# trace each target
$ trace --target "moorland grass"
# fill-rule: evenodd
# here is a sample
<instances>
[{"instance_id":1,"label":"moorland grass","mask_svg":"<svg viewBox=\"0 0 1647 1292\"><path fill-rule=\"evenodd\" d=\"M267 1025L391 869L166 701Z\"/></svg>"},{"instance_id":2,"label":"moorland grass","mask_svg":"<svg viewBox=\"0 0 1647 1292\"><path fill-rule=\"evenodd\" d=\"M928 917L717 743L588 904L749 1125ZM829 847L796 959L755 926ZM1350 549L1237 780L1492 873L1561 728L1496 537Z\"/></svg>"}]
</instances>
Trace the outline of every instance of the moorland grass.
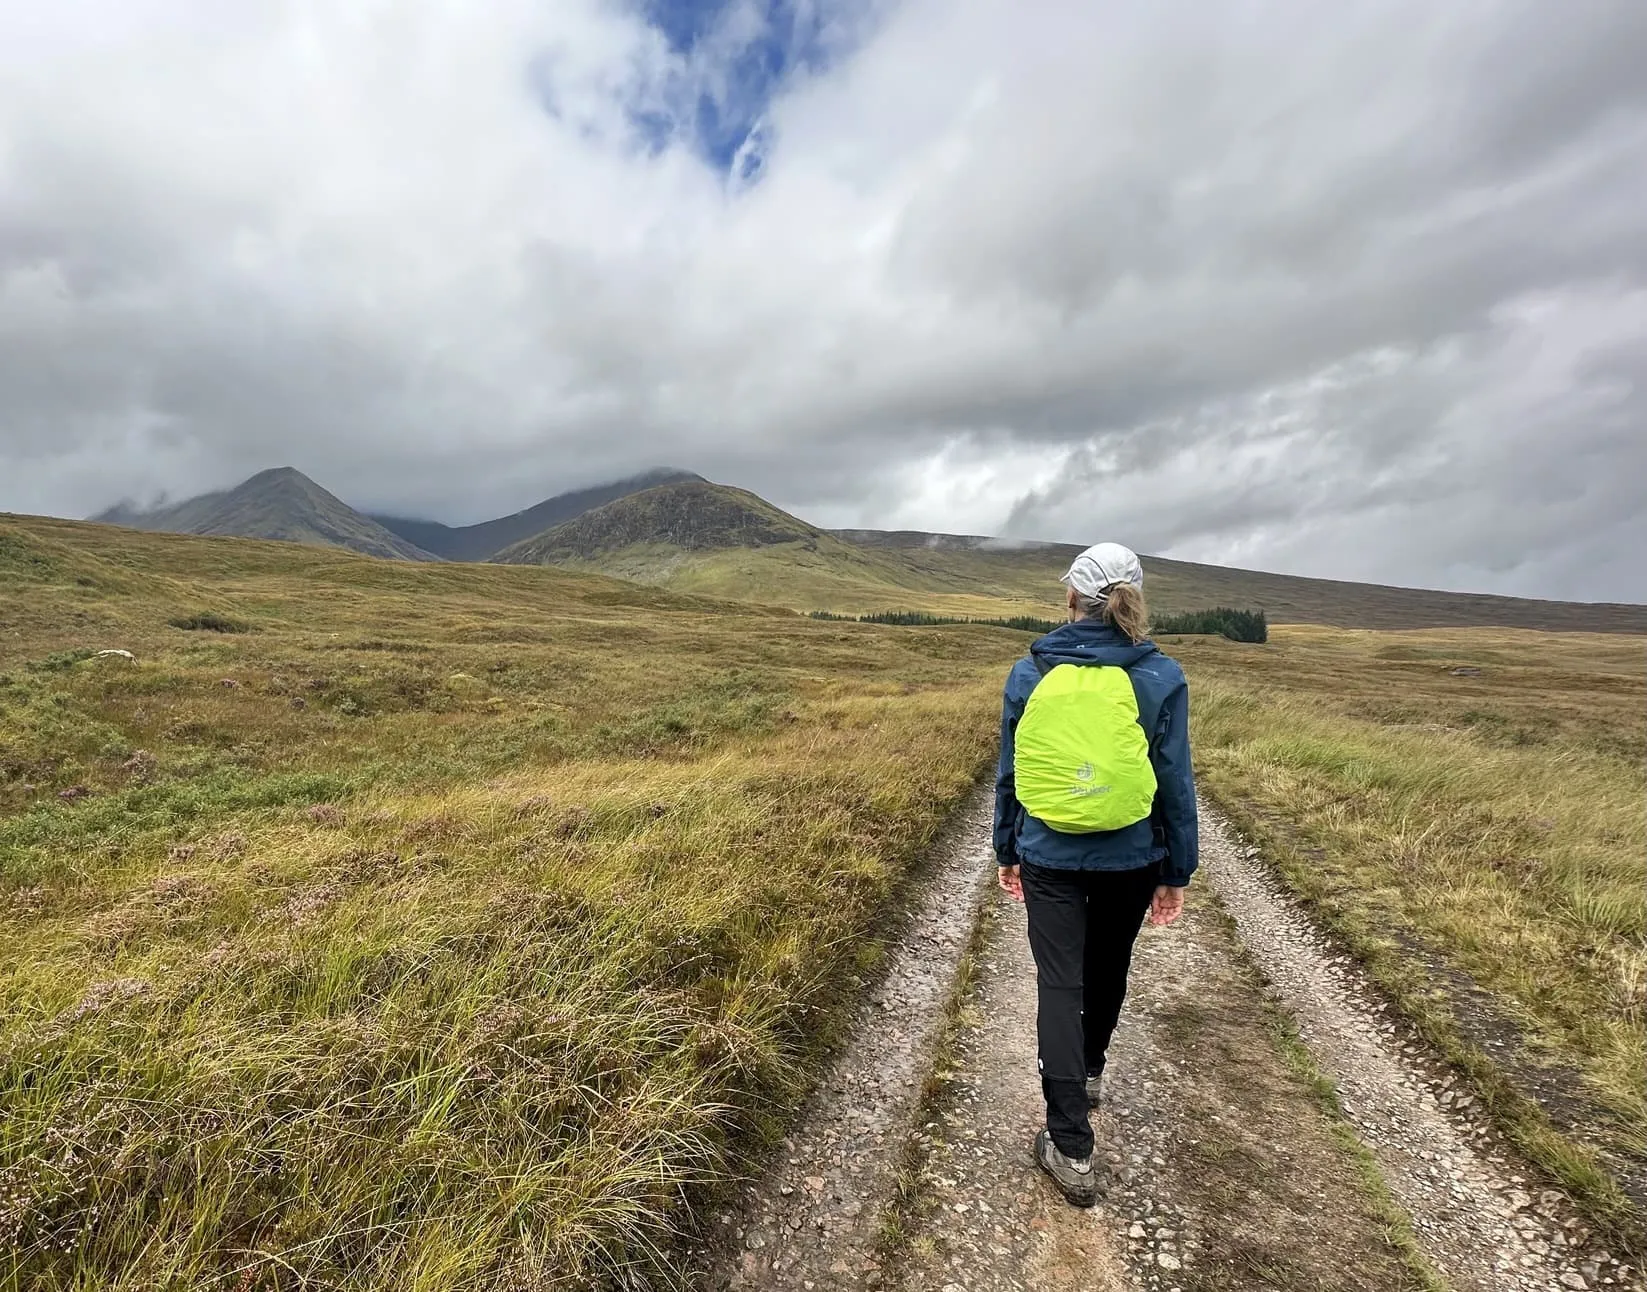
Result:
<instances>
[{"instance_id":1,"label":"moorland grass","mask_svg":"<svg viewBox=\"0 0 1647 1292\"><path fill-rule=\"evenodd\" d=\"M545 569L391 564L285 545L145 535L32 519L0 524L0 946L4 947L0 1143L0 1250L17 1252L7 1288L212 1286L454 1289L669 1277L671 1234L750 1137L779 1124L908 864L992 750L999 676L1026 638L995 630L833 624ZM1196 637L1162 642L1190 671L1201 783L1230 809L1535 1159L1572 1188L1616 1243L1637 1248L1643 1144L1644 685L1640 639L1494 630L1366 632L1281 626L1264 647ZM988 618L1038 608L957 578L953 601L914 601L930 611ZM166 623L207 613L253 629L226 635ZM1512 1027L1483 1038L1480 1000Z\"/></svg>"},{"instance_id":2,"label":"moorland grass","mask_svg":"<svg viewBox=\"0 0 1647 1292\"><path fill-rule=\"evenodd\" d=\"M873 962L897 886L991 755L997 679L1023 637L985 628L910 630L828 624L545 570L397 565L286 545L151 535L33 521L0 526L0 557L22 574L0 585L0 1253L4 1289L297 1288L436 1290L668 1285L695 1208L794 1107L852 983ZM228 635L170 626L204 608L256 630Z\"/></svg>"},{"instance_id":3,"label":"moorland grass","mask_svg":"<svg viewBox=\"0 0 1647 1292\"><path fill-rule=\"evenodd\" d=\"M1268 647L1187 638L1162 644L1185 661L1192 680L1194 734L1201 781L1265 846L1288 881L1350 942L1425 1033L1470 1074L1491 1110L1525 1150L1578 1194L1616 1241L1639 1247L1642 1169L1647 1163L1647 1015L1647 834L1643 824L1647 688L1639 639L1482 630L1362 633L1294 626L1275 629ZM1478 988L1492 1007L1486 1019L1474 1002Z\"/></svg>"}]
</instances>

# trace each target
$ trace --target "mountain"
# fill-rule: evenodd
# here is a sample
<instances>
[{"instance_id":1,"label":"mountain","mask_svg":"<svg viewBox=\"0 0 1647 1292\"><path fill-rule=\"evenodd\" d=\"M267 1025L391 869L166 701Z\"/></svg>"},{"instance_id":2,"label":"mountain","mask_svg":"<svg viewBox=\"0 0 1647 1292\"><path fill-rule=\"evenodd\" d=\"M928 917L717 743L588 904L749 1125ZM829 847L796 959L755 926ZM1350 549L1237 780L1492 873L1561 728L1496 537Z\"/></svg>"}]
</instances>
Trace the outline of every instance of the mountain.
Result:
<instances>
[{"instance_id":1,"label":"mountain","mask_svg":"<svg viewBox=\"0 0 1647 1292\"><path fill-rule=\"evenodd\" d=\"M201 495L173 505L143 511L125 502L92 518L98 522L155 531L282 540L318 546L338 547L385 559L432 561L440 558L393 533L352 508L295 469L286 467L261 471L231 490Z\"/></svg>"},{"instance_id":2,"label":"mountain","mask_svg":"<svg viewBox=\"0 0 1647 1292\"><path fill-rule=\"evenodd\" d=\"M743 490L698 481L649 489L601 507L497 554L500 563L553 565L598 572L687 593L851 614L900 609L979 617L1025 614L1056 619L1062 611L1060 576L1080 546L912 531L822 530ZM1377 629L1486 626L1593 632L1647 632L1647 606L1569 603L1343 582L1144 557L1148 601L1160 613L1228 606L1263 609L1271 621Z\"/></svg>"},{"instance_id":3,"label":"mountain","mask_svg":"<svg viewBox=\"0 0 1647 1292\"><path fill-rule=\"evenodd\" d=\"M592 510L498 553L499 562L514 564L553 564L563 560L596 560L636 545L657 545L689 551L710 551L729 548L751 548L795 542L815 544L823 532L784 512L750 492L697 479L638 491Z\"/></svg>"},{"instance_id":4,"label":"mountain","mask_svg":"<svg viewBox=\"0 0 1647 1292\"><path fill-rule=\"evenodd\" d=\"M605 574L701 595L810 609L833 609L873 602L873 608L913 604L930 588L924 580L909 581L897 561L834 536L787 513L747 491L701 480L657 487L611 502L495 555L499 563L550 565ZM976 599L981 614L986 604Z\"/></svg>"},{"instance_id":5,"label":"mountain","mask_svg":"<svg viewBox=\"0 0 1647 1292\"><path fill-rule=\"evenodd\" d=\"M468 526L452 527L436 522L373 514L371 519L400 538L442 558L455 561L484 561L505 549L592 510L635 493L663 485L686 482L702 482L702 478L690 472L662 467L624 480L558 495L508 516Z\"/></svg>"},{"instance_id":6,"label":"mountain","mask_svg":"<svg viewBox=\"0 0 1647 1292\"><path fill-rule=\"evenodd\" d=\"M1052 619L1062 614L1061 574L1079 546L916 531L825 530L792 516L748 491L711 483L691 473L665 470L562 495L510 516L470 527L364 516L291 467L261 472L236 488L145 511L124 502L92 519L147 530L271 539L343 548L375 557L415 561L491 559L504 564L547 565L606 574L687 594L846 614L905 609L980 619L1022 614ZM1569 603L1343 582L1144 557L1150 605L1159 612L1175 612L1223 605L1263 609L1273 623L1312 623L1367 629L1488 626L1573 631L1647 633L1647 606Z\"/></svg>"}]
</instances>

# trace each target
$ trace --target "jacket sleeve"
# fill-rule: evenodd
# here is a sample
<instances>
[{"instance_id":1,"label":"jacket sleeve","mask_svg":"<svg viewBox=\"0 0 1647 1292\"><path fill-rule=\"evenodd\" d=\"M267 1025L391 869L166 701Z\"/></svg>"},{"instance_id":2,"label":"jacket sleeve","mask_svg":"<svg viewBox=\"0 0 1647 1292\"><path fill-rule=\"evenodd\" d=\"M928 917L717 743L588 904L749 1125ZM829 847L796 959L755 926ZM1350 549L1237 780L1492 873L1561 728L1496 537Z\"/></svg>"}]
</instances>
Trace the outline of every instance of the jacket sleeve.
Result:
<instances>
[{"instance_id":1,"label":"jacket sleeve","mask_svg":"<svg viewBox=\"0 0 1647 1292\"><path fill-rule=\"evenodd\" d=\"M1168 855L1163 864L1163 884L1176 887L1186 886L1198 865L1198 817L1189 741L1189 700L1187 683L1180 681L1163 703L1159 720L1156 741L1152 742L1151 757L1158 783L1158 805L1164 827Z\"/></svg>"},{"instance_id":2,"label":"jacket sleeve","mask_svg":"<svg viewBox=\"0 0 1647 1292\"><path fill-rule=\"evenodd\" d=\"M1014 739L1016 726L1023 713L1024 701L1016 696L1013 684L1013 673L1009 673L1003 694L999 760L996 774L993 843L998 866L1019 865L1016 849L1016 824L1019 807L1015 794L1014 763Z\"/></svg>"}]
</instances>

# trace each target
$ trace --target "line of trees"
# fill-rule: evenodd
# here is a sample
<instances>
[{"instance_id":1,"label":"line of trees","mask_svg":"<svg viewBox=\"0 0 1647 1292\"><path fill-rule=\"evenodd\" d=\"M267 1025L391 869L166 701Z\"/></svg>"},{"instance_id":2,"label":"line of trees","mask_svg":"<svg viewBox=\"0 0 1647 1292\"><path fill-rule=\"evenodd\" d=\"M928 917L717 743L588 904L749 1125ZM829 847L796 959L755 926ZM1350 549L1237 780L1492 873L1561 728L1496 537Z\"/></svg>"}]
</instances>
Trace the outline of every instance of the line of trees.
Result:
<instances>
[{"instance_id":1,"label":"line of trees","mask_svg":"<svg viewBox=\"0 0 1647 1292\"><path fill-rule=\"evenodd\" d=\"M1222 607L1212 609L1156 617L1151 626L1156 634L1182 634L1219 635L1238 642L1264 643L1267 639L1267 624L1264 612Z\"/></svg>"},{"instance_id":2,"label":"line of trees","mask_svg":"<svg viewBox=\"0 0 1647 1292\"><path fill-rule=\"evenodd\" d=\"M1219 607L1214 609L1157 617L1152 626L1154 633L1166 634L1220 635L1234 641L1262 643L1268 639L1265 612ZM1059 626L1061 622L1025 616L1002 618L947 617L919 611L885 611L859 615L843 614L819 610L811 612L811 618L830 621L871 623L901 626L932 627L950 625L982 625L1044 634Z\"/></svg>"}]
</instances>

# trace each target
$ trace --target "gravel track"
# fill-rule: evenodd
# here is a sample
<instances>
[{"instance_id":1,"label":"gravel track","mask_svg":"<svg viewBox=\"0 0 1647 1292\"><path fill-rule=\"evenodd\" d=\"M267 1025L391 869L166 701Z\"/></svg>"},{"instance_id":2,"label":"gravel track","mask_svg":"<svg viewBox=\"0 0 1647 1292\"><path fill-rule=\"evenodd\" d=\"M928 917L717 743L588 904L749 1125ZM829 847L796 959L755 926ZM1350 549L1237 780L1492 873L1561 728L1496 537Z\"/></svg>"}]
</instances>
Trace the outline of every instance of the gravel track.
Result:
<instances>
[{"instance_id":1,"label":"gravel track","mask_svg":"<svg viewBox=\"0 0 1647 1292\"><path fill-rule=\"evenodd\" d=\"M1345 1114L1376 1158L1390 1190L1410 1215L1428 1256L1456 1287L1484 1292L1524 1292L1643 1285L1634 1272L1584 1244L1587 1231L1563 1193L1529 1184L1529 1172L1501 1149L1490 1129L1470 1115L1472 1102L1409 1038L1352 959L1336 951L1250 847L1241 846L1219 816L1202 805L1203 861L1211 887L1235 921L1249 953L1288 1012L1320 1068L1337 1084Z\"/></svg>"},{"instance_id":2,"label":"gravel track","mask_svg":"<svg viewBox=\"0 0 1647 1292\"><path fill-rule=\"evenodd\" d=\"M946 1099L917 1138L923 1154L919 1213L898 1271L902 1292L1234 1292L1413 1292L1417 1282L1361 1187L1358 1165L1335 1134L1331 1118L1277 1050L1272 1020L1229 924L1202 894L1171 929L1146 928L1139 940L1127 1008L1111 1047L1103 1110L1094 1120L1097 1157L1107 1176L1107 1194L1093 1211L1071 1209L1030 1160L1029 1144L1045 1117L1035 1065L1035 974L1021 906L999 898L987 908L984 947Z\"/></svg>"},{"instance_id":3,"label":"gravel track","mask_svg":"<svg viewBox=\"0 0 1647 1292\"><path fill-rule=\"evenodd\" d=\"M977 976L964 1013L950 1085L934 1114L915 1134L920 1161L918 1205L896 1274L901 1292L1115 1292L1132 1286L1124 1269L1125 1242L1117 1243L1111 1218L1103 1211L1071 1209L1031 1162L1030 1145L1045 1116L1035 1065L1034 978L1021 907L996 896L983 913L986 929Z\"/></svg>"},{"instance_id":4,"label":"gravel track","mask_svg":"<svg viewBox=\"0 0 1647 1292\"><path fill-rule=\"evenodd\" d=\"M720 1289L904 1288L904 1292L1194 1292L1195 1288L1392 1288L1412 1286L1327 1116L1283 1063L1266 1022L1266 993L1293 1019L1317 1066L1337 1084L1347 1124L1367 1147L1428 1258L1458 1292L1543 1292L1618 1287L1647 1292L1638 1273L1586 1245L1587 1231L1563 1194L1528 1182L1533 1176L1473 1114L1469 1098L1407 1033L1349 957L1339 953L1216 812L1202 806L1203 871L1184 922L1141 937L1129 1003L1114 1045L1104 1113L1094 1124L1112 1185L1096 1210L1069 1209L1030 1164L1028 1144L1041 1115L1034 1066L1034 974L1018 906L987 899L984 955L958 1038L950 1091L928 1119L920 1101L984 885L991 882L988 796L980 792L959 812L878 984L775 1163L719 1221L720 1236L699 1286ZM889 1269L883 1225L911 1150L922 1169L916 1207Z\"/></svg>"}]
</instances>

